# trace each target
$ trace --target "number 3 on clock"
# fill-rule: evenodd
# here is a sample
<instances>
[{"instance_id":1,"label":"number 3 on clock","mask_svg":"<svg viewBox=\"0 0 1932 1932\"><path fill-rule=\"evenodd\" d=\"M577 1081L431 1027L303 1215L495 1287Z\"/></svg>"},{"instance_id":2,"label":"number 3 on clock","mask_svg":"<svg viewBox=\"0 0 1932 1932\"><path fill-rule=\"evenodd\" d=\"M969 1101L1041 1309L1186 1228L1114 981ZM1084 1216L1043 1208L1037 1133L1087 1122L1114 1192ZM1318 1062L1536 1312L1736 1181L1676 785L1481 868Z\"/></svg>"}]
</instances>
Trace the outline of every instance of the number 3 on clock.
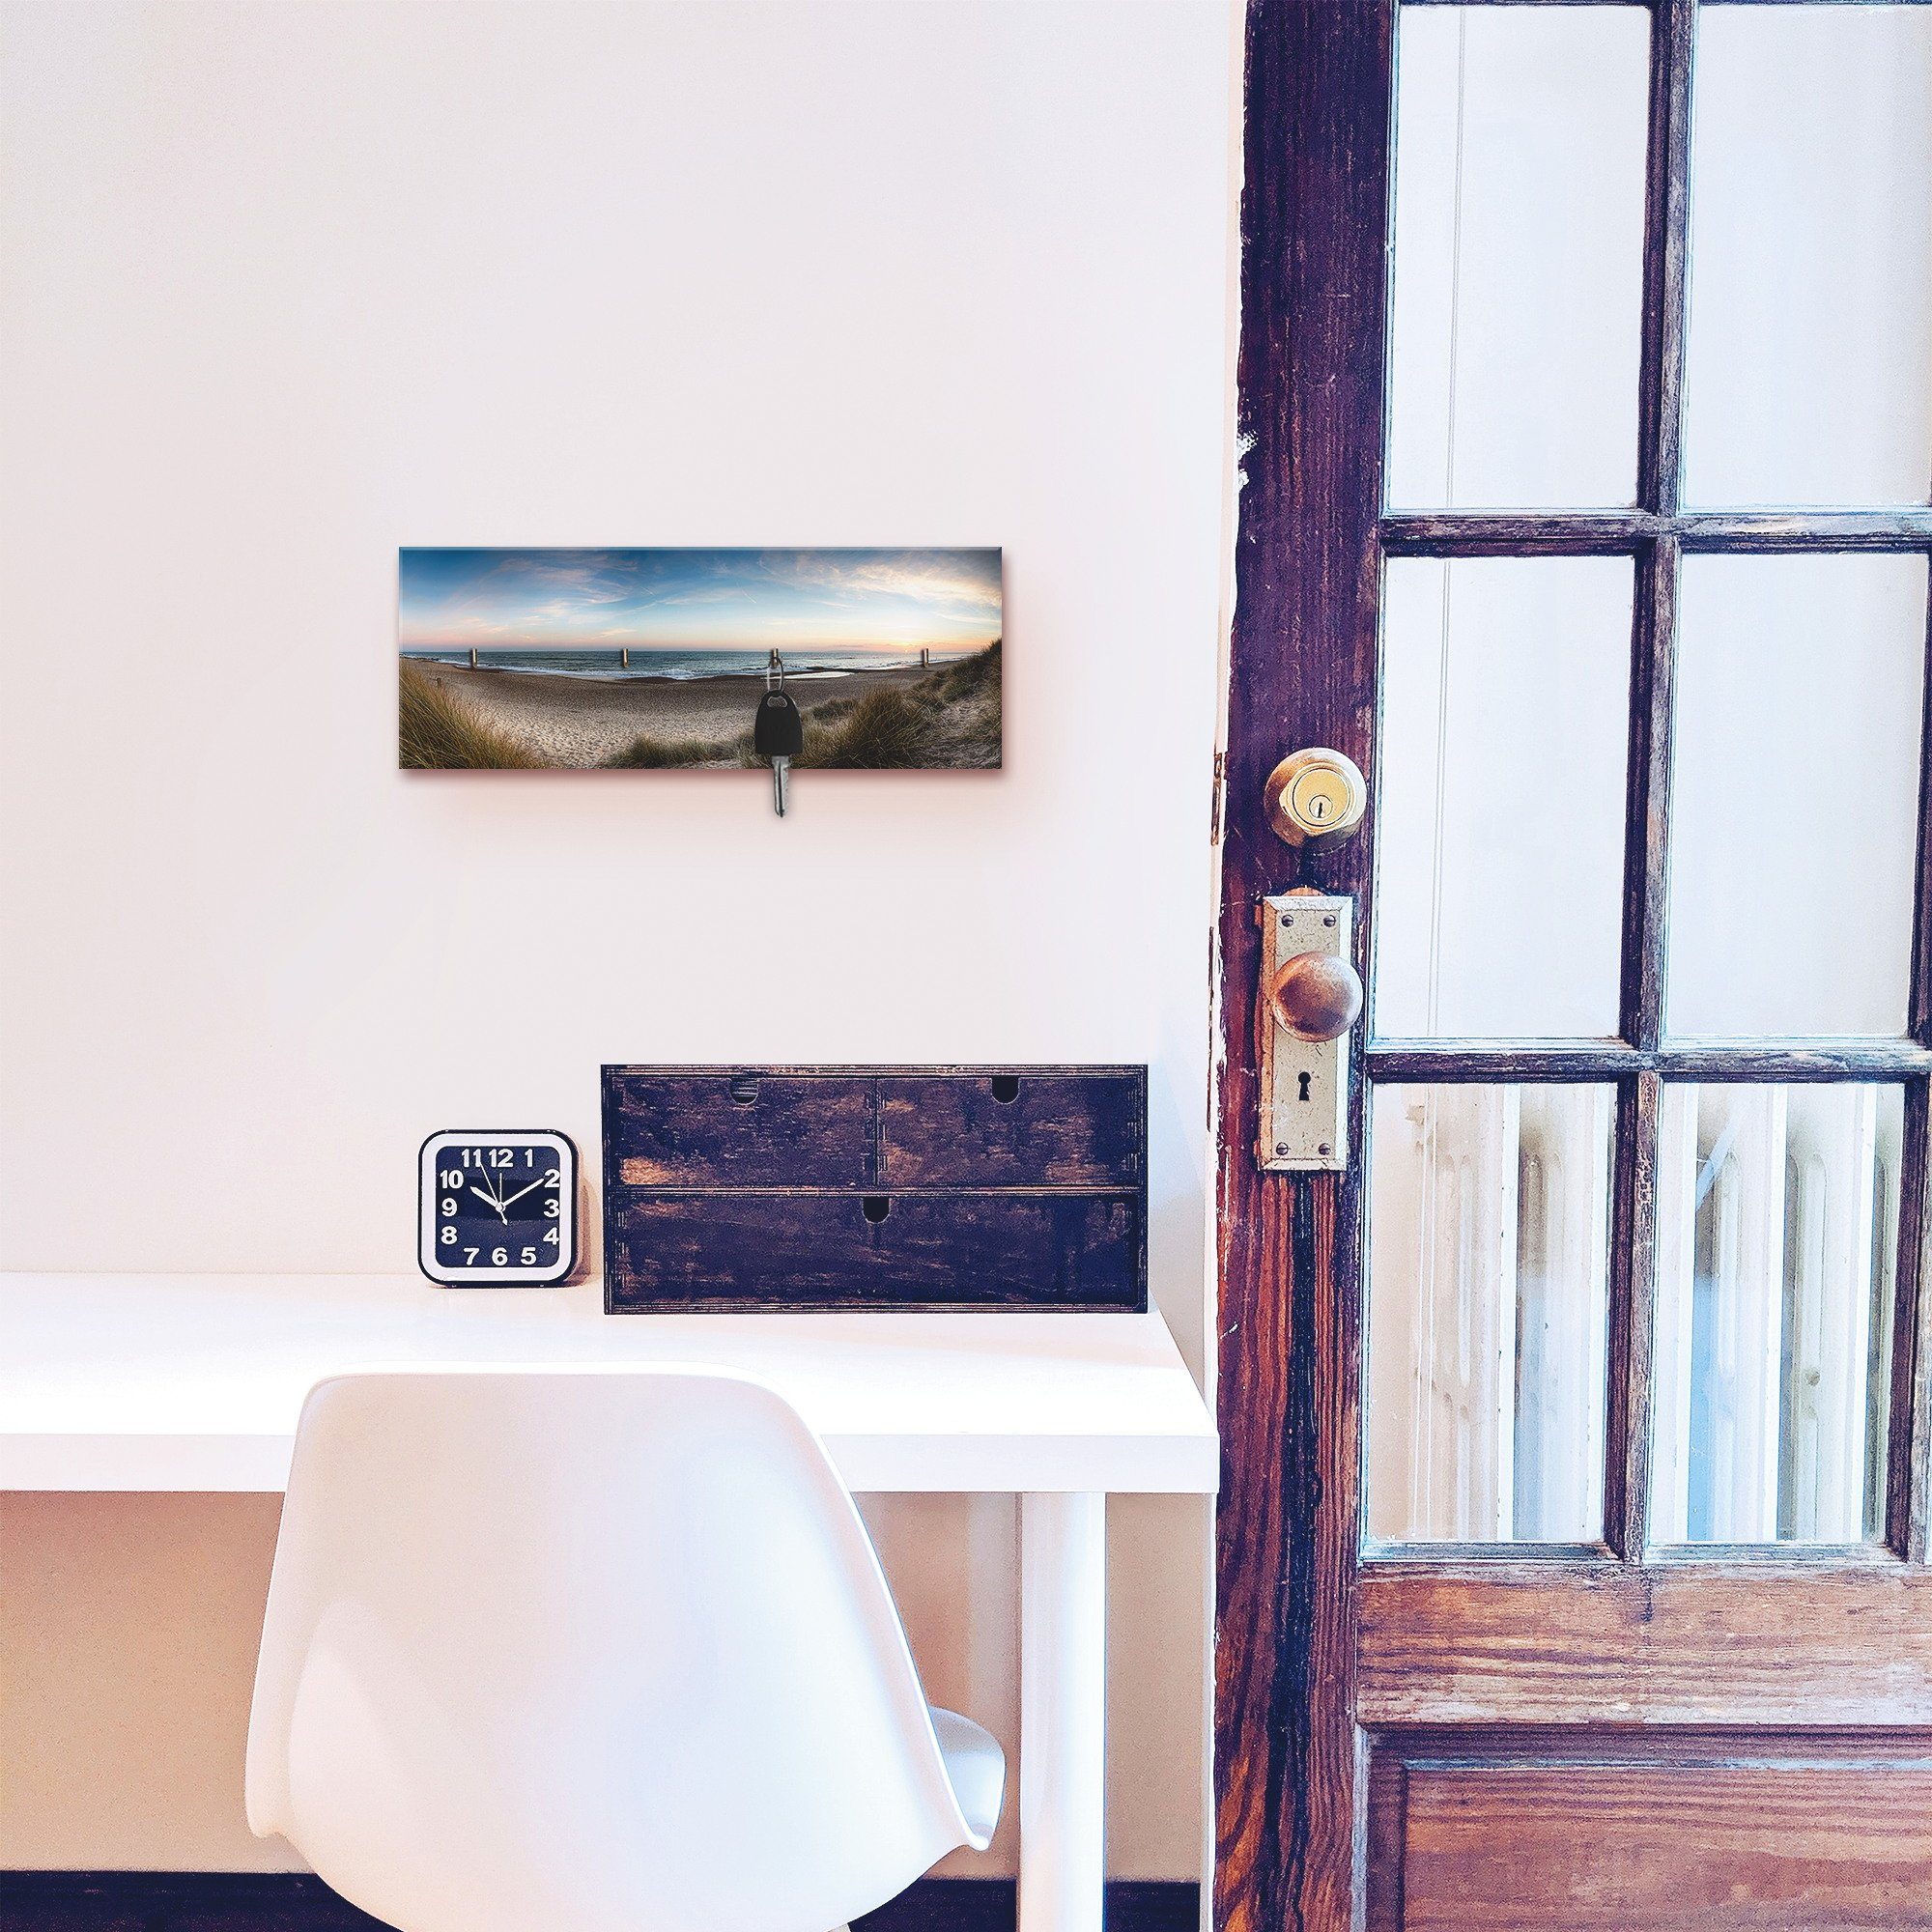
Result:
<instances>
[{"instance_id":1,"label":"number 3 on clock","mask_svg":"<svg viewBox=\"0 0 1932 1932\"><path fill-rule=\"evenodd\" d=\"M543 1286L564 1281L576 1264L578 1246L578 1151L568 1136L552 1130L449 1130L429 1136L419 1154L419 1264L425 1275L445 1286Z\"/></svg>"}]
</instances>

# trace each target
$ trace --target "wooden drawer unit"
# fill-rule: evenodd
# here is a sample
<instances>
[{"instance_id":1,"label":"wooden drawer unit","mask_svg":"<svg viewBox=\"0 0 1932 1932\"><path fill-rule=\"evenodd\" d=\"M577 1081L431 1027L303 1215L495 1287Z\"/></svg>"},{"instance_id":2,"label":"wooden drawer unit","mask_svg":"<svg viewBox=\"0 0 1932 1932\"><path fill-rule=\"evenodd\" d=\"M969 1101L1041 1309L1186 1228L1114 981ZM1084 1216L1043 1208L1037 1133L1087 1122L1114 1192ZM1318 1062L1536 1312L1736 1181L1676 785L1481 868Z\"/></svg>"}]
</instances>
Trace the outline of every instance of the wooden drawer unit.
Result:
<instances>
[{"instance_id":1,"label":"wooden drawer unit","mask_svg":"<svg viewBox=\"0 0 1932 1932\"><path fill-rule=\"evenodd\" d=\"M1139 1310L1146 1307L1146 1068L668 1068L607 1065L603 1073L606 1307L612 1313L701 1309L977 1309Z\"/></svg>"}]
</instances>

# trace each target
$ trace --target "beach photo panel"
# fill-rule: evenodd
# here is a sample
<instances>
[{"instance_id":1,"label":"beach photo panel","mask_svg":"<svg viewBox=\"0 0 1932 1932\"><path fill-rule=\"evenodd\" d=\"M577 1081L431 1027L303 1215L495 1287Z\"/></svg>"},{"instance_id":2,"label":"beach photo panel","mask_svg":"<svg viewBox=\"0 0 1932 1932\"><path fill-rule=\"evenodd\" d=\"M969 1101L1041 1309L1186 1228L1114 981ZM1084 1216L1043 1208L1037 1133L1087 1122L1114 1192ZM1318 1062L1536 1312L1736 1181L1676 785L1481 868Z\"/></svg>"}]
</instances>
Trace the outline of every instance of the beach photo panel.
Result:
<instances>
[{"instance_id":1,"label":"beach photo panel","mask_svg":"<svg viewBox=\"0 0 1932 1932\"><path fill-rule=\"evenodd\" d=\"M398 612L399 765L418 769L738 769L762 765L751 747L753 717L767 686L780 678L804 718L804 746L794 769L998 769L1002 761L1003 573L1000 549L433 549L400 551Z\"/></svg>"}]
</instances>

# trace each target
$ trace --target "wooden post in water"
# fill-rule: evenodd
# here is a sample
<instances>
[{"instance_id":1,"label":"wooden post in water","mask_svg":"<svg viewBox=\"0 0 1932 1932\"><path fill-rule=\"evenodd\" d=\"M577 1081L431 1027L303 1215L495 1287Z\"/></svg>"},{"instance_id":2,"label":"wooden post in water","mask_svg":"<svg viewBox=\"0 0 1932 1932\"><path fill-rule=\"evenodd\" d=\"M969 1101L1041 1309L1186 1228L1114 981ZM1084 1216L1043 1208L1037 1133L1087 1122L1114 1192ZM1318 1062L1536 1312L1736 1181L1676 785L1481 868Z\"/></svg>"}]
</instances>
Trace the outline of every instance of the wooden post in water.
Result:
<instances>
[{"instance_id":1,"label":"wooden post in water","mask_svg":"<svg viewBox=\"0 0 1932 1932\"><path fill-rule=\"evenodd\" d=\"M928 668L930 665L930 652L928 647L922 647L920 657L920 664L922 668Z\"/></svg>"},{"instance_id":2,"label":"wooden post in water","mask_svg":"<svg viewBox=\"0 0 1932 1932\"><path fill-rule=\"evenodd\" d=\"M472 644L469 648L469 657L470 669L478 668L477 647Z\"/></svg>"},{"instance_id":3,"label":"wooden post in water","mask_svg":"<svg viewBox=\"0 0 1932 1932\"><path fill-rule=\"evenodd\" d=\"M630 666L629 646L621 647L621 668L628 669Z\"/></svg>"}]
</instances>

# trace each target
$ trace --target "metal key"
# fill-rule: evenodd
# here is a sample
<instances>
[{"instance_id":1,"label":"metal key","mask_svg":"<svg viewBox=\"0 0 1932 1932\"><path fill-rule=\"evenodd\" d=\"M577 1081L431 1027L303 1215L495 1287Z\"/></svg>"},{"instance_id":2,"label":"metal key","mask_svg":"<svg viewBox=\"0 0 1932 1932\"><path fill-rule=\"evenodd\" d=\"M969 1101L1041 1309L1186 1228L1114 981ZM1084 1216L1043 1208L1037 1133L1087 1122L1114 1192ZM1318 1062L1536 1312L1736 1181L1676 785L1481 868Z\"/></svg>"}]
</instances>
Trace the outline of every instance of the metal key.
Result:
<instances>
[{"instance_id":1,"label":"metal key","mask_svg":"<svg viewBox=\"0 0 1932 1932\"><path fill-rule=\"evenodd\" d=\"M753 753L769 759L773 770L775 804L778 816L785 815L788 765L803 749L803 720L793 700L782 689L782 663L774 651L768 674L768 688L760 699L753 725Z\"/></svg>"}]
</instances>

